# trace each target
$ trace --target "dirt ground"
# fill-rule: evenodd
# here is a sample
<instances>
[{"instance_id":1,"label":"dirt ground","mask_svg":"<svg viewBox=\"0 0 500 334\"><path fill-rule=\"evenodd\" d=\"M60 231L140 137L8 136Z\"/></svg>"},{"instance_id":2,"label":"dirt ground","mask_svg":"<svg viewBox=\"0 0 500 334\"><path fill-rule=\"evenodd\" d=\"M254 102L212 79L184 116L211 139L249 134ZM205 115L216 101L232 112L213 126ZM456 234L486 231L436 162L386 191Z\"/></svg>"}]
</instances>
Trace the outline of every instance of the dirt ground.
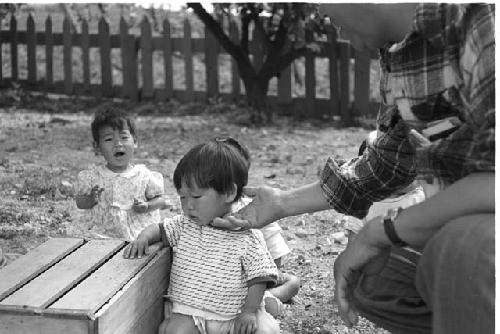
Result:
<instances>
[{"instance_id":1,"label":"dirt ground","mask_svg":"<svg viewBox=\"0 0 500 334\"><path fill-rule=\"evenodd\" d=\"M104 105L77 100L32 100L27 103L0 104L0 157L0 244L10 262L51 237L68 235L78 214L73 198L77 173L91 163L99 163L102 158L94 155L91 142L90 123L93 110ZM245 111L235 106L218 104L208 106L167 104L120 105L135 114L140 148L136 152L136 163L144 163L152 170L160 171L164 176L167 192L174 206L172 210L161 212L166 217L181 212L172 180L173 169L180 158L194 143L220 135L231 135L247 145L253 158L250 180L250 185L263 184L288 189L316 180L328 156L353 157L356 153L359 145L369 130L360 127L340 128L333 122L314 123L276 116L273 126L252 127L248 124ZM285 270L297 274L303 282L300 291L292 304L287 306L286 314L281 320L282 333L386 333L363 318L357 328L349 329L342 325L333 302L333 262L345 245L335 241L332 234L343 231L342 216L332 210L318 213L291 217L279 221L285 237L293 251L287 258Z\"/></svg>"}]
</instances>

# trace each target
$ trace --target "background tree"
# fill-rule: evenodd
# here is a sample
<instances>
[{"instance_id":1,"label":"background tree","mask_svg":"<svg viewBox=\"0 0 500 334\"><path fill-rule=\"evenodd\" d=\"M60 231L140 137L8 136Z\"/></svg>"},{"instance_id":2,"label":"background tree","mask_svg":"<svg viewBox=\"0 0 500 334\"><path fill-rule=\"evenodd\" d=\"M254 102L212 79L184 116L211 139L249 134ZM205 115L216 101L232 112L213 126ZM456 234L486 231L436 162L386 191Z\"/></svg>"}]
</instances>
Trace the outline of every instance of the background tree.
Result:
<instances>
[{"instance_id":1,"label":"background tree","mask_svg":"<svg viewBox=\"0 0 500 334\"><path fill-rule=\"evenodd\" d=\"M270 80L274 77L279 77L280 73L284 70L297 58L305 55L307 50L319 51L320 47L313 36L324 34L324 25L318 14L317 5L308 3L220 3L214 4L214 11L212 15L199 3L188 3L188 5L215 37L220 44L235 60L238 66L240 76L244 84L249 105L253 108L269 116L270 112L267 95ZM258 69L251 60L249 43L252 26L261 37L258 47L262 50L263 58L262 66ZM233 41L216 18L222 15L229 16L230 20L235 20L239 28L240 34L238 42Z\"/></svg>"}]
</instances>

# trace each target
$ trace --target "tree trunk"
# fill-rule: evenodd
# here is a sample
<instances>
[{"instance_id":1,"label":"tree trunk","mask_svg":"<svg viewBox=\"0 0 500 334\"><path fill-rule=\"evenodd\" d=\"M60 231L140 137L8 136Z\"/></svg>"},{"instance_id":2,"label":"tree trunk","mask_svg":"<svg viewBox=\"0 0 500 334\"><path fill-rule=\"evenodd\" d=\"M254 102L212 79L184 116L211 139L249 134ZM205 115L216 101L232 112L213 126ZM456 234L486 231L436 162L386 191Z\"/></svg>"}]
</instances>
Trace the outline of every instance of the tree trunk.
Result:
<instances>
[{"instance_id":1,"label":"tree trunk","mask_svg":"<svg viewBox=\"0 0 500 334\"><path fill-rule=\"evenodd\" d=\"M272 122L272 108L270 108L267 93L270 79L263 78L258 76L242 76L243 84L244 82L247 97L247 101L250 108L254 109L254 114L252 117L252 123Z\"/></svg>"}]
</instances>

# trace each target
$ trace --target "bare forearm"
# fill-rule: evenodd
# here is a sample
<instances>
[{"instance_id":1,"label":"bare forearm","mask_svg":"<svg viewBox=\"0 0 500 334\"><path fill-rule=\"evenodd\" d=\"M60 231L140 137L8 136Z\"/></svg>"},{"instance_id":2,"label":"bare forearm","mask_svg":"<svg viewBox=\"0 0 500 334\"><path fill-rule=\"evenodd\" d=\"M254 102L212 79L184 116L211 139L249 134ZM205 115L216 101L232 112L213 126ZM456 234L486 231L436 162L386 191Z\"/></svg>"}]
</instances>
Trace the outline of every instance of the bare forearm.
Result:
<instances>
[{"instance_id":1,"label":"bare forearm","mask_svg":"<svg viewBox=\"0 0 500 334\"><path fill-rule=\"evenodd\" d=\"M160 228L158 224L151 224L139 233L138 239L141 238L148 241L149 246L150 245L161 241L161 235Z\"/></svg>"},{"instance_id":2,"label":"bare forearm","mask_svg":"<svg viewBox=\"0 0 500 334\"><path fill-rule=\"evenodd\" d=\"M428 199L423 202L403 210L396 220L395 228L400 238L412 246L421 247L442 227L453 219L463 216L484 213L495 213L495 177L494 173L476 173L467 176L448 187L434 196ZM377 237L379 243L386 244L389 242L384 234L382 224L369 224L376 229L373 232Z\"/></svg>"},{"instance_id":3,"label":"bare forearm","mask_svg":"<svg viewBox=\"0 0 500 334\"><path fill-rule=\"evenodd\" d=\"M148 201L148 210L151 211L158 209L159 210L167 209L169 206L166 200L163 196L158 196Z\"/></svg>"},{"instance_id":4,"label":"bare forearm","mask_svg":"<svg viewBox=\"0 0 500 334\"><path fill-rule=\"evenodd\" d=\"M324 195L319 182L320 181L313 183L294 189L287 191L283 191L281 199L281 218L296 215L315 212L324 210L331 209Z\"/></svg>"},{"instance_id":5,"label":"bare forearm","mask_svg":"<svg viewBox=\"0 0 500 334\"><path fill-rule=\"evenodd\" d=\"M251 285L248 289L248 294L242 311L245 312L252 312L252 313L256 312L258 308L259 308L262 301L263 296L266 289L266 284L267 283L263 282L262 283L258 283Z\"/></svg>"}]
</instances>

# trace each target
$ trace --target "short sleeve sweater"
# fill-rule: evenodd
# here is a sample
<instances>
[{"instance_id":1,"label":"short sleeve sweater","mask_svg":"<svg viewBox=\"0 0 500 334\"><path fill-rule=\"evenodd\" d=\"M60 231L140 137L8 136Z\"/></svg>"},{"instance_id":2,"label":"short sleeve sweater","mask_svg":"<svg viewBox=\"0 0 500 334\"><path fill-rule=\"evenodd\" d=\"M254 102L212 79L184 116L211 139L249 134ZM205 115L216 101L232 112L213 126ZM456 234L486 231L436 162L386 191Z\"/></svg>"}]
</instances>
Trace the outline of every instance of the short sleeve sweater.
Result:
<instances>
[{"instance_id":1,"label":"short sleeve sweater","mask_svg":"<svg viewBox=\"0 0 500 334\"><path fill-rule=\"evenodd\" d=\"M271 286L275 284L278 275L278 271L270 254L265 245L264 241L253 230L241 231L231 231L219 229L209 226L199 226L182 215L167 219L160 225L164 242L175 248L170 278L170 283L168 293L171 300L204 310L227 316L232 316L238 314L245 302L248 291L248 287L255 283L266 282Z\"/></svg>"}]
</instances>

